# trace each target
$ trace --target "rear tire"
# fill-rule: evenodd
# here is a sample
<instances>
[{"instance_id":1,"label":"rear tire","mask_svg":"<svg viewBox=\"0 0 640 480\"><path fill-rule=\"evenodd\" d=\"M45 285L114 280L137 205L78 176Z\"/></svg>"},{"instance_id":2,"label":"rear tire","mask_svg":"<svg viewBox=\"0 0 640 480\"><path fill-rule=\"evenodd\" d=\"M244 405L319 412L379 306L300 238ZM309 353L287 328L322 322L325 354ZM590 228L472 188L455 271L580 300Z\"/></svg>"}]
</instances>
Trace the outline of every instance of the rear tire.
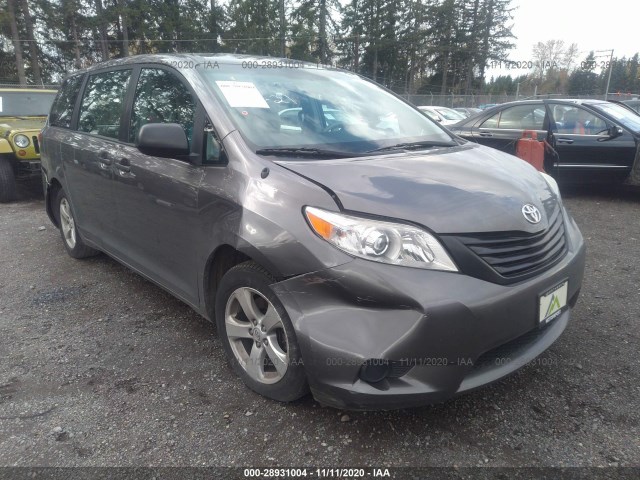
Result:
<instances>
[{"instance_id":1,"label":"rear tire","mask_svg":"<svg viewBox=\"0 0 640 480\"><path fill-rule=\"evenodd\" d=\"M56 217L59 226L64 246L70 256L77 259L87 258L99 254L100 252L86 245L78 232L71 206L65 193L62 189L58 189L54 204L55 206Z\"/></svg>"},{"instance_id":2,"label":"rear tire","mask_svg":"<svg viewBox=\"0 0 640 480\"><path fill-rule=\"evenodd\" d=\"M17 196L16 179L11 163L6 157L0 157L0 203L6 203L15 200Z\"/></svg>"},{"instance_id":3,"label":"rear tire","mask_svg":"<svg viewBox=\"0 0 640 480\"><path fill-rule=\"evenodd\" d=\"M262 395L281 402L289 402L299 399L309 392L304 366L292 323L284 307L269 285L276 280L263 268L252 260L232 267L222 278L216 293L216 320L217 330L228 360L236 373L250 389Z\"/></svg>"}]
</instances>

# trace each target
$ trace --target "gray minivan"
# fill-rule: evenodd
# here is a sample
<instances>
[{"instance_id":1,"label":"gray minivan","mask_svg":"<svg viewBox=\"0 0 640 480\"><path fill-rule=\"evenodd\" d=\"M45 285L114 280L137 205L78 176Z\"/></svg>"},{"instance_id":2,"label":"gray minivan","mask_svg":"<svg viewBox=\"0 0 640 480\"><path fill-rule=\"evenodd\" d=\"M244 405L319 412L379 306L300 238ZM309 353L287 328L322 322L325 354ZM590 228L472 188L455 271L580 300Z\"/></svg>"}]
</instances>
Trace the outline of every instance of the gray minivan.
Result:
<instances>
[{"instance_id":1,"label":"gray minivan","mask_svg":"<svg viewBox=\"0 0 640 480\"><path fill-rule=\"evenodd\" d=\"M565 329L581 288L586 250L578 227L564 208L556 182L516 157L458 138L394 94L357 74L293 60L226 55L143 55L101 63L67 77L51 109L41 148L47 214L61 231L64 247L74 259L104 252L175 295L217 325L218 335L233 369L251 389L276 400L293 401L311 391L318 401L335 407L360 409L399 408L438 401L506 377L547 349Z\"/></svg>"}]
</instances>

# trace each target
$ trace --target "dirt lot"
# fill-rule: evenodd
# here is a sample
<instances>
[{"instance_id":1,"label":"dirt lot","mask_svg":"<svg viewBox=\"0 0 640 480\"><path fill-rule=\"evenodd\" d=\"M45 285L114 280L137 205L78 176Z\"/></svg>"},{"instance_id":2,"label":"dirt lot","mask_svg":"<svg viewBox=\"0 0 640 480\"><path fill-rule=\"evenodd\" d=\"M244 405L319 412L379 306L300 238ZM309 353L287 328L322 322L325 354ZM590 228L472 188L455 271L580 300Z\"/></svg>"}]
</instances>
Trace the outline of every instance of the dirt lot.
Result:
<instances>
[{"instance_id":1,"label":"dirt lot","mask_svg":"<svg viewBox=\"0 0 640 480\"><path fill-rule=\"evenodd\" d=\"M404 411L348 414L319 406L310 397L289 406L266 400L246 389L228 368L213 327L179 301L104 255L81 262L66 256L57 230L49 223L38 191L23 190L20 202L0 206L0 466L181 466L479 466L640 466L640 363L638 355L640 328L640 192L573 190L565 194L565 202L581 227L588 245L587 271L581 298L566 333L539 361L496 385L439 405Z\"/></svg>"}]
</instances>

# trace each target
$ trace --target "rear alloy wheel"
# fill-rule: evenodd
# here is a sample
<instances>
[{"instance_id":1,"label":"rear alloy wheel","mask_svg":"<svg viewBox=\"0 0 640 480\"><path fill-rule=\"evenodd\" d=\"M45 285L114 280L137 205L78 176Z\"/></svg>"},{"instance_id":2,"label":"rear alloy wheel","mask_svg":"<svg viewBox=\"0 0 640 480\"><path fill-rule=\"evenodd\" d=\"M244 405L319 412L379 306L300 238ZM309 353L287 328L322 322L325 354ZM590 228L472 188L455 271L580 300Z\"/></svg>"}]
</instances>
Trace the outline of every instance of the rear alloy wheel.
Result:
<instances>
[{"instance_id":1,"label":"rear alloy wheel","mask_svg":"<svg viewBox=\"0 0 640 480\"><path fill-rule=\"evenodd\" d=\"M71 207L64 191L60 189L57 194L55 202L57 206L57 218L59 225L64 246L70 256L74 258L81 259L97 255L99 252L85 244L79 234Z\"/></svg>"},{"instance_id":2,"label":"rear alloy wheel","mask_svg":"<svg viewBox=\"0 0 640 480\"><path fill-rule=\"evenodd\" d=\"M15 200L17 196L17 192L15 175L11 164L8 158L0 156L0 203L6 203Z\"/></svg>"},{"instance_id":3,"label":"rear alloy wheel","mask_svg":"<svg viewBox=\"0 0 640 480\"><path fill-rule=\"evenodd\" d=\"M305 372L292 324L284 308L269 286L275 281L264 269L254 262L250 261L231 268L222 278L216 297L216 320L218 333L228 358L234 370L252 390L273 399L286 402L295 400L305 395L308 391Z\"/></svg>"}]
</instances>

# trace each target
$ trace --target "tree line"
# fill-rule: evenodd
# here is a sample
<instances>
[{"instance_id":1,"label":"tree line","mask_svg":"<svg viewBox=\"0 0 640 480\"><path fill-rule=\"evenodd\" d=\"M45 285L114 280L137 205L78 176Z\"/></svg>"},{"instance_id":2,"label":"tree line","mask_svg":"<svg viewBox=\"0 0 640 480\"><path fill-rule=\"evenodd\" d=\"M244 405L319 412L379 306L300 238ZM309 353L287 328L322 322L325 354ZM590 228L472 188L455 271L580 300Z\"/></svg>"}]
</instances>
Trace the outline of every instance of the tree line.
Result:
<instances>
[{"instance_id":1,"label":"tree line","mask_svg":"<svg viewBox=\"0 0 640 480\"><path fill-rule=\"evenodd\" d=\"M538 89L538 93L554 89L585 92L602 88L602 74L596 63L587 65L577 59L577 46L548 41L533 47L532 58L556 61L517 75L486 80L487 71L497 63L506 61L514 41L512 0L290 0L145 0L0 0L0 83L43 84L58 83L66 73L104 60L144 53L190 52L233 53L287 57L346 68L371 78L401 94L450 94L515 93L519 83L522 91ZM611 87L640 91L633 72L637 65L637 55L625 63L624 71L614 66Z\"/></svg>"},{"instance_id":2,"label":"tree line","mask_svg":"<svg viewBox=\"0 0 640 480\"><path fill-rule=\"evenodd\" d=\"M0 42L3 46L0 61L0 81L39 84L57 82L68 72L103 60L143 53L190 52L222 52L289 57L295 59L334 65L357 71L399 92L410 93L429 91L447 93L452 89L467 93L484 88L484 76L489 62L506 56L514 38L511 32L512 9L510 0L351 0L347 3L336 0L237 0L224 3L213 0L1 0L0 21Z\"/></svg>"}]
</instances>

